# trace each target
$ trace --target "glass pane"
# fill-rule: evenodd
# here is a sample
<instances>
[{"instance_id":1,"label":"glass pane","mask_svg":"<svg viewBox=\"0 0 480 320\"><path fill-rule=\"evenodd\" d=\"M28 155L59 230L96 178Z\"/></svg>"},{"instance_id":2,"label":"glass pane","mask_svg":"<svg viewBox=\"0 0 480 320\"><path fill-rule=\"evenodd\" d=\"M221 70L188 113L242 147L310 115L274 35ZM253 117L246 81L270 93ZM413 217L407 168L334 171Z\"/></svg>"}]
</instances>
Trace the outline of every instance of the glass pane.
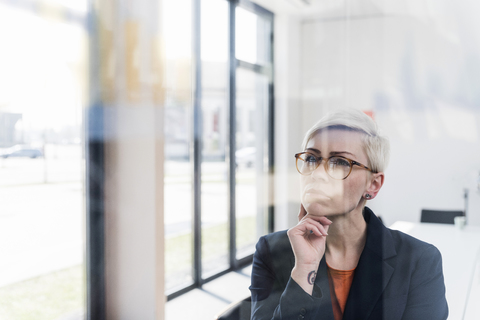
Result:
<instances>
[{"instance_id":1,"label":"glass pane","mask_svg":"<svg viewBox=\"0 0 480 320\"><path fill-rule=\"evenodd\" d=\"M271 63L271 53L270 49L271 37L271 22L251 12L240 7L236 7L236 35L235 44L236 58L250 63L263 65Z\"/></svg>"},{"instance_id":2,"label":"glass pane","mask_svg":"<svg viewBox=\"0 0 480 320\"><path fill-rule=\"evenodd\" d=\"M82 105L84 97L82 91L86 85L86 72L87 34L82 23L86 24L85 1L78 1L79 8L52 7L53 11L66 9L66 14L53 16L46 11L34 10L34 6L17 6L15 1L2 1L0 5L0 141L0 268L0 319L54 319L80 317L85 313L85 267L83 259L85 247L85 226L84 164L82 140ZM71 20L67 17L75 17L80 19Z\"/></svg>"},{"instance_id":3,"label":"glass pane","mask_svg":"<svg viewBox=\"0 0 480 320\"><path fill-rule=\"evenodd\" d=\"M236 134L236 212L237 233L236 237L237 251L237 260L253 252L255 244L259 236L267 232L266 220L267 216L267 174L268 170L267 161L267 140L268 81L266 76L242 69L237 69Z\"/></svg>"},{"instance_id":4,"label":"glass pane","mask_svg":"<svg viewBox=\"0 0 480 320\"><path fill-rule=\"evenodd\" d=\"M192 159L190 155L191 142L192 96L192 88L191 31L191 0L163 0L163 26L165 31L166 65L165 142L164 202L165 210L165 287L168 292L177 287L191 284L192 280L192 209Z\"/></svg>"},{"instance_id":5,"label":"glass pane","mask_svg":"<svg viewBox=\"0 0 480 320\"><path fill-rule=\"evenodd\" d=\"M228 130L227 119L228 110L227 106L228 98L228 4L225 0L205 0L201 2L202 40L201 56L202 60L202 115L203 119L202 182L202 269L203 274L207 277L216 271L228 268L229 258L228 252L229 248L228 201L228 172L225 157Z\"/></svg>"}]
</instances>

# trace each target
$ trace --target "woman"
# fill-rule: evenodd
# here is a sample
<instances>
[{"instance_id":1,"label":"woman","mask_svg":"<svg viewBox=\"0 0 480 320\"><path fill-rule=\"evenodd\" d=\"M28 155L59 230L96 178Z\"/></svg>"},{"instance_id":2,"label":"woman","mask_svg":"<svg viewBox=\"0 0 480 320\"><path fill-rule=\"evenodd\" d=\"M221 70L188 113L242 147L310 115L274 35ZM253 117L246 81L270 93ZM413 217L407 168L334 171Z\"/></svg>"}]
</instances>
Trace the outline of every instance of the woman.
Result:
<instances>
[{"instance_id":1,"label":"woman","mask_svg":"<svg viewBox=\"0 0 480 320\"><path fill-rule=\"evenodd\" d=\"M388 140L380 135L373 120L360 111L351 109L331 113L324 117L307 132L303 145L303 152L296 154L297 169L301 175L301 206L298 225L286 231L281 231L262 237L257 244L253 263L251 284L252 304L252 319L313 319L317 320L364 319L447 319L448 313L440 253L435 247L398 231L387 229L366 205L367 201L375 198L383 185L389 152Z\"/></svg>"}]
</instances>

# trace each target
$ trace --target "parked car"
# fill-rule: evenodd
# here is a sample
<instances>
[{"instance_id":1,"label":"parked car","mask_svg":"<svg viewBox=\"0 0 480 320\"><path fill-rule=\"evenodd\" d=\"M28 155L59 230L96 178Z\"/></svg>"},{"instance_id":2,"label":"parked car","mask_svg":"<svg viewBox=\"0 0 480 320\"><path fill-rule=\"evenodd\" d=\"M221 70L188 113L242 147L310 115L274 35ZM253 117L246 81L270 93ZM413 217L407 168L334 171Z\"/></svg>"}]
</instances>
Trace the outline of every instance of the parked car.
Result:
<instances>
[{"instance_id":1,"label":"parked car","mask_svg":"<svg viewBox=\"0 0 480 320\"><path fill-rule=\"evenodd\" d=\"M255 164L256 156L256 148L254 147L246 147L248 148L243 148L238 150L235 152L236 158L236 164L237 166L242 165L247 167L251 167Z\"/></svg>"},{"instance_id":2,"label":"parked car","mask_svg":"<svg viewBox=\"0 0 480 320\"><path fill-rule=\"evenodd\" d=\"M18 145L7 149L2 152L1 152L0 156L3 158L16 157L25 157L32 158L43 157L43 153L40 149L27 146L24 146Z\"/></svg>"}]
</instances>

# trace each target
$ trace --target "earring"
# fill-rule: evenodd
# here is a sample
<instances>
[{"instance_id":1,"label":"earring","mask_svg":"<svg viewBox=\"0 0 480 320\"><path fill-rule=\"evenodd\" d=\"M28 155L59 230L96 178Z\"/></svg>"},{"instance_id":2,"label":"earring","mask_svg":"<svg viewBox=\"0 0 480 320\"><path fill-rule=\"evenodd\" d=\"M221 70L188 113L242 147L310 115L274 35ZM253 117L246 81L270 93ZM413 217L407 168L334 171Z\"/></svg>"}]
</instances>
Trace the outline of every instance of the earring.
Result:
<instances>
[{"instance_id":1,"label":"earring","mask_svg":"<svg viewBox=\"0 0 480 320\"><path fill-rule=\"evenodd\" d=\"M365 197L366 199L370 199L372 196L370 194L366 194Z\"/></svg>"}]
</instances>

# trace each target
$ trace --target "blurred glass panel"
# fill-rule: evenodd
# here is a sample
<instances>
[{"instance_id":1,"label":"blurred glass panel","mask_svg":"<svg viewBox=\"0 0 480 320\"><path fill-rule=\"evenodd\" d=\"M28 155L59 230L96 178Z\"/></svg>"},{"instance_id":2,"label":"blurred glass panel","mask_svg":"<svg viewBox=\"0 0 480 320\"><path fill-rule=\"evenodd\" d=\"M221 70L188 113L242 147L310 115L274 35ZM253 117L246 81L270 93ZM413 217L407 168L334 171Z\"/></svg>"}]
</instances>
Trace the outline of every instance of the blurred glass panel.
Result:
<instances>
[{"instance_id":1,"label":"blurred glass panel","mask_svg":"<svg viewBox=\"0 0 480 320\"><path fill-rule=\"evenodd\" d=\"M165 287L168 292L176 287L188 285L192 283L192 216L192 159L190 155L192 119L192 86L191 33L191 0L163 0L163 27L165 31L166 67L165 140L164 204L165 208Z\"/></svg>"},{"instance_id":2,"label":"blurred glass panel","mask_svg":"<svg viewBox=\"0 0 480 320\"><path fill-rule=\"evenodd\" d=\"M236 7L236 33L235 44L236 58L253 64L265 65L271 62L271 37L271 22L251 12L240 7Z\"/></svg>"},{"instance_id":3,"label":"blurred glass panel","mask_svg":"<svg viewBox=\"0 0 480 320\"><path fill-rule=\"evenodd\" d=\"M228 172L225 157L228 130L227 119L228 109L227 104L228 98L228 4L225 0L203 0L201 4L201 31L202 47L201 51L202 65L202 116L203 120L202 181L202 211L202 271L206 278L216 271L228 268L229 258L228 191Z\"/></svg>"},{"instance_id":4,"label":"blurred glass panel","mask_svg":"<svg viewBox=\"0 0 480 320\"><path fill-rule=\"evenodd\" d=\"M0 4L0 145L0 271L0 319L50 319L80 317L85 313L85 268L83 258L85 248L84 165L82 138L82 107L85 97L82 91L86 86L87 54L86 11L86 1L78 1L77 7L62 7L52 2L47 11L41 3L30 6L23 2L7 1ZM64 9L65 15L51 14Z\"/></svg>"},{"instance_id":5,"label":"blurred glass panel","mask_svg":"<svg viewBox=\"0 0 480 320\"><path fill-rule=\"evenodd\" d=\"M267 137L268 85L268 78L261 74L239 68L237 72L236 131L236 219L237 226L236 231L237 259L253 253L255 244L259 236L267 232L266 220L267 216L267 197L268 193L267 186L267 145L268 141Z\"/></svg>"}]
</instances>

